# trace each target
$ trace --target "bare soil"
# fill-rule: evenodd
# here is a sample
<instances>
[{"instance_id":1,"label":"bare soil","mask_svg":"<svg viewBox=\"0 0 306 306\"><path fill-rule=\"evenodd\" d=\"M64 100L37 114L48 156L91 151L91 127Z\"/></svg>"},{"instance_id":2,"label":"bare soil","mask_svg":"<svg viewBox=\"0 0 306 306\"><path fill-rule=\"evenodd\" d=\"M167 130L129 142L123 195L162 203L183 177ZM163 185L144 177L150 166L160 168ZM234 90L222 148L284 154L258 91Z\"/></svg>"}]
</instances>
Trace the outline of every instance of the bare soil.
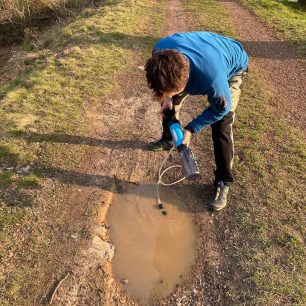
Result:
<instances>
[{"instance_id":1,"label":"bare soil","mask_svg":"<svg viewBox=\"0 0 306 306\"><path fill-rule=\"evenodd\" d=\"M6 46L8 47L0 47L0 69L4 66L11 57L13 53L14 47L10 46Z\"/></svg>"},{"instance_id":2,"label":"bare soil","mask_svg":"<svg viewBox=\"0 0 306 306\"><path fill-rule=\"evenodd\" d=\"M271 105L275 110L275 114L284 120L288 122L294 127L305 133L306 121L306 61L296 51L292 42L280 38L275 31L262 22L253 14L239 4L238 1L220 1L226 8L232 19L232 22L239 36L240 40L250 55L251 63L260 71L263 81L270 86L274 96L271 101Z\"/></svg>"}]
</instances>

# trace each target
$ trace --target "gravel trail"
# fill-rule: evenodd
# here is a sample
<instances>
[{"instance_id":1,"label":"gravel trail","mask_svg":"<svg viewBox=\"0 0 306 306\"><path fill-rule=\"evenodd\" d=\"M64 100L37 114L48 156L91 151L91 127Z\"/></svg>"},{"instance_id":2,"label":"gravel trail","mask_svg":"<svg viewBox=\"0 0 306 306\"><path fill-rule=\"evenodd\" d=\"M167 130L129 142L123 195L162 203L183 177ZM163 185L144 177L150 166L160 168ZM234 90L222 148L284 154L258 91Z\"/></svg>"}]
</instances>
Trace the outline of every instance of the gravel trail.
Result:
<instances>
[{"instance_id":1,"label":"gravel trail","mask_svg":"<svg viewBox=\"0 0 306 306\"><path fill-rule=\"evenodd\" d=\"M228 11L232 19L233 24L241 42L245 47L250 56L251 67L253 64L259 71L263 80L272 89L274 96L270 103L275 109L275 115L279 117L298 129L305 133L306 121L306 61L297 54L293 48L291 43L283 39L279 38L276 32L258 19L255 15L251 13L245 8L235 1L220 1Z\"/></svg>"}]
</instances>

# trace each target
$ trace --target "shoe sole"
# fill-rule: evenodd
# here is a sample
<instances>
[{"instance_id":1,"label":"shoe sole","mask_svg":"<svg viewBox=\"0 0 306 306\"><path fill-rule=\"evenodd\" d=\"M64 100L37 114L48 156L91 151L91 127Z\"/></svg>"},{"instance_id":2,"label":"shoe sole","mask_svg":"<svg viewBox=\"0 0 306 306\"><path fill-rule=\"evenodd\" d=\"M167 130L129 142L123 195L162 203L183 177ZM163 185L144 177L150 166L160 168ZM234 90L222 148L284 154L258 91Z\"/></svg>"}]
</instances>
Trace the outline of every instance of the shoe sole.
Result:
<instances>
[{"instance_id":1,"label":"shoe sole","mask_svg":"<svg viewBox=\"0 0 306 306\"><path fill-rule=\"evenodd\" d=\"M156 152L159 151L170 151L172 149L172 145L171 147L150 147L149 145L148 150Z\"/></svg>"},{"instance_id":2,"label":"shoe sole","mask_svg":"<svg viewBox=\"0 0 306 306\"><path fill-rule=\"evenodd\" d=\"M210 203L209 202L209 206L212 211L219 211L223 209L227 206L227 202L225 205L218 207L215 206Z\"/></svg>"},{"instance_id":3,"label":"shoe sole","mask_svg":"<svg viewBox=\"0 0 306 306\"><path fill-rule=\"evenodd\" d=\"M170 151L171 148L167 149L163 148L159 149L153 149L149 148L150 151L155 152L166 151Z\"/></svg>"},{"instance_id":4,"label":"shoe sole","mask_svg":"<svg viewBox=\"0 0 306 306\"><path fill-rule=\"evenodd\" d=\"M225 204L225 206L217 208L215 207L211 207L211 210L215 211L219 211L225 208L226 206Z\"/></svg>"}]
</instances>

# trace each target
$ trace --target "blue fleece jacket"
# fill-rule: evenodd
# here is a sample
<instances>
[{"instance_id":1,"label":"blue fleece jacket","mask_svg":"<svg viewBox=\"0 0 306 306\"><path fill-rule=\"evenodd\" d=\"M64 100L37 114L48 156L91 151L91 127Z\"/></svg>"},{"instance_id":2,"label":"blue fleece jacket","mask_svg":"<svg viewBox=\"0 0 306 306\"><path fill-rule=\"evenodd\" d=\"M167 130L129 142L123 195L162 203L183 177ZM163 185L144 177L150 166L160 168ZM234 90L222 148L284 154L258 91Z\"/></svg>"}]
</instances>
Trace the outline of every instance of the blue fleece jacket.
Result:
<instances>
[{"instance_id":1,"label":"blue fleece jacket","mask_svg":"<svg viewBox=\"0 0 306 306\"><path fill-rule=\"evenodd\" d=\"M178 33L162 39L157 42L153 52L158 52L158 50L170 49L174 49L182 53L188 59L190 66L190 72L188 81L184 91L191 95L208 95L209 107L205 109L203 113L192 120L188 125L188 129L194 132L198 132L203 128L216 122L229 113L231 106L231 98L228 80L237 73L246 69L248 62L248 57L241 44L234 40L211 32L191 32L187 33Z\"/></svg>"}]
</instances>

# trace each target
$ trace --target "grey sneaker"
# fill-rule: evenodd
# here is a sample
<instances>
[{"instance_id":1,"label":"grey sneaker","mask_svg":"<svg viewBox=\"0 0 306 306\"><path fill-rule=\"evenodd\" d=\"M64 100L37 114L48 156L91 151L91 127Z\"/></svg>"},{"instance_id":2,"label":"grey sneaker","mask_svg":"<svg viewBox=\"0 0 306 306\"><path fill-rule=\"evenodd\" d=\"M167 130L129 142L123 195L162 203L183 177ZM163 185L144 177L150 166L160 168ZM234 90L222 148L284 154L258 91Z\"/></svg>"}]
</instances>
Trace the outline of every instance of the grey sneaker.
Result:
<instances>
[{"instance_id":1,"label":"grey sneaker","mask_svg":"<svg viewBox=\"0 0 306 306\"><path fill-rule=\"evenodd\" d=\"M224 208L227 204L227 197L229 190L229 186L224 184L223 182L218 182L218 184L216 187L214 184L212 196L209 202L210 208L215 211L219 211Z\"/></svg>"},{"instance_id":2,"label":"grey sneaker","mask_svg":"<svg viewBox=\"0 0 306 306\"><path fill-rule=\"evenodd\" d=\"M165 150L169 151L173 146L173 144L171 143L173 142L161 139L157 141L149 143L148 148L149 150L154 151L161 151Z\"/></svg>"}]
</instances>

